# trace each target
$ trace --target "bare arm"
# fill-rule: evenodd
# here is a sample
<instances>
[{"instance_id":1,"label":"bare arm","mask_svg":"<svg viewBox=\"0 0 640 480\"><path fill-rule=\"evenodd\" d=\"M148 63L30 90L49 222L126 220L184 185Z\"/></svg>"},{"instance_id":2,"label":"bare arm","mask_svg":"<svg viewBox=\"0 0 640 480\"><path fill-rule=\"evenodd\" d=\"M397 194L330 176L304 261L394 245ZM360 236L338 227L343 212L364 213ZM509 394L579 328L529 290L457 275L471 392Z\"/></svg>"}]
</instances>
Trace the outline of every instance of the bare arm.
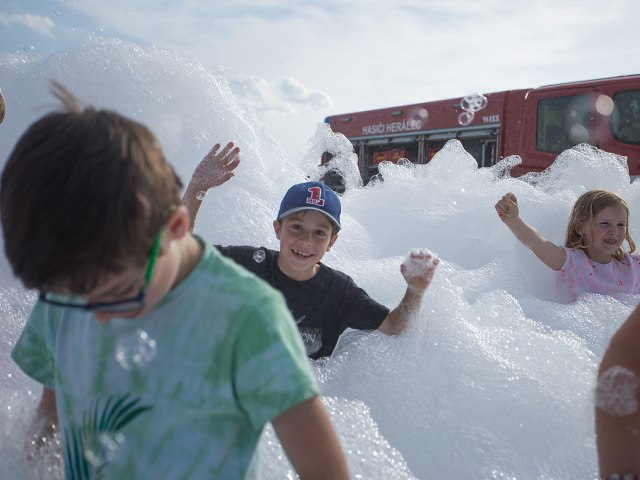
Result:
<instances>
[{"instance_id":1,"label":"bare arm","mask_svg":"<svg viewBox=\"0 0 640 480\"><path fill-rule=\"evenodd\" d=\"M201 161L196 168L185 191L182 201L189 211L191 219L190 231L192 231L195 225L195 221L202 201L201 195L205 195L208 190L224 183L234 176L233 172L240 162L239 152L240 148L234 146L233 142L230 142L219 152L220 144L216 144L212 149Z\"/></svg>"},{"instance_id":2,"label":"bare arm","mask_svg":"<svg viewBox=\"0 0 640 480\"><path fill-rule=\"evenodd\" d=\"M35 416L31 422L29 444L26 452L27 458L33 458L39 454L40 449L45 447L53 443L54 435L58 427L58 419L56 409L56 400L54 391L45 387L44 386L39 403L36 409Z\"/></svg>"},{"instance_id":3,"label":"bare arm","mask_svg":"<svg viewBox=\"0 0 640 480\"><path fill-rule=\"evenodd\" d=\"M348 467L338 439L320 397L316 396L297 405L282 413L272 421L274 429L290 461L301 480L336 480L349 479Z\"/></svg>"},{"instance_id":4,"label":"bare arm","mask_svg":"<svg viewBox=\"0 0 640 480\"><path fill-rule=\"evenodd\" d=\"M539 231L529 225L520 218L517 199L513 193L507 193L496 203L495 208L500 218L508 227L520 242L533 251L536 256L546 265L556 271L560 269L566 260L566 254L563 248L551 242L543 237Z\"/></svg>"},{"instance_id":5,"label":"bare arm","mask_svg":"<svg viewBox=\"0 0 640 480\"><path fill-rule=\"evenodd\" d=\"M43 387L43 390L39 404L37 408L37 413L42 417L46 419L49 423L57 425L58 421L56 406L56 401L55 392L47 387Z\"/></svg>"},{"instance_id":6,"label":"bare arm","mask_svg":"<svg viewBox=\"0 0 640 480\"><path fill-rule=\"evenodd\" d=\"M392 310L378 328L379 331L389 335L395 335L400 333L405 330L410 319L417 314L420 308L423 296L431 282L437 266L439 262L438 258L433 258L427 251L413 250L410 254L408 263L401 264L401 272L407 282L407 288L403 297L397 307Z\"/></svg>"},{"instance_id":7,"label":"bare arm","mask_svg":"<svg viewBox=\"0 0 640 480\"><path fill-rule=\"evenodd\" d=\"M640 475L640 437L637 433L640 429L640 409L638 405L640 398L640 356L638 352L638 342L640 338L640 306L636 308L614 336L600 364L598 383L596 390L596 404L595 417L596 437L600 474L603 479L616 473L621 475L629 473Z\"/></svg>"}]
</instances>

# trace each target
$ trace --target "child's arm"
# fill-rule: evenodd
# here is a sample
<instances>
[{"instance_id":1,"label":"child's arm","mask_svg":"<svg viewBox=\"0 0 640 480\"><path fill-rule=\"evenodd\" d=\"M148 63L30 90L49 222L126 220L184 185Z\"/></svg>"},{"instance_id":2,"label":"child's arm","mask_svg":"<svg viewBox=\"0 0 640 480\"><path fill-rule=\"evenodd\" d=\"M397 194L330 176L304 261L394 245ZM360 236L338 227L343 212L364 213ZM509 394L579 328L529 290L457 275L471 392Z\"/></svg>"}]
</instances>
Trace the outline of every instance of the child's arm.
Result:
<instances>
[{"instance_id":1,"label":"child's arm","mask_svg":"<svg viewBox=\"0 0 640 480\"><path fill-rule=\"evenodd\" d=\"M319 479L333 480L349 479L348 467L338 439L320 397L315 396L300 403L290 408L276 417L272 422L275 431L290 461L301 480L312 479Z\"/></svg>"},{"instance_id":2,"label":"child's arm","mask_svg":"<svg viewBox=\"0 0 640 480\"><path fill-rule=\"evenodd\" d=\"M43 387L43 391L41 397L37 410L38 415L46 419L47 423L57 425L58 421L56 406L56 401L55 392L47 387Z\"/></svg>"},{"instance_id":3,"label":"child's arm","mask_svg":"<svg viewBox=\"0 0 640 480\"><path fill-rule=\"evenodd\" d=\"M595 413L596 438L599 466L601 478L608 478L616 473L621 475L629 473L640 475L640 437L637 433L640 429L640 356L638 352L638 342L640 338L640 306L636 308L612 338L611 342L601 361L595 399L596 408Z\"/></svg>"},{"instance_id":4,"label":"child's arm","mask_svg":"<svg viewBox=\"0 0 640 480\"><path fill-rule=\"evenodd\" d=\"M419 310L424 293L430 284L439 261L437 258L432 258L431 254L418 250L413 250L410 254L408 263L401 264L401 272L407 282L407 288L403 297L398 306L389 313L378 329L382 332L389 335L393 335L401 333L405 329L408 324L409 319L413 317Z\"/></svg>"},{"instance_id":5,"label":"child's arm","mask_svg":"<svg viewBox=\"0 0 640 480\"><path fill-rule=\"evenodd\" d=\"M27 450L27 457L30 458L38 453L38 449L52 443L55 432L58 426L58 420L56 408L56 403L55 392L47 387L43 387L42 395L36 410L35 418L33 418L30 430L34 436L30 438L29 448Z\"/></svg>"},{"instance_id":6,"label":"child's arm","mask_svg":"<svg viewBox=\"0 0 640 480\"><path fill-rule=\"evenodd\" d=\"M241 148L234 146L233 142L229 142L219 153L220 144L216 144L197 166L186 189L182 202L188 208L191 219L190 229L193 230L195 224L195 220L202 202L202 198L198 198L200 192L204 194L211 188L221 185L230 179L234 175L233 171L238 165L240 161L239 153Z\"/></svg>"},{"instance_id":7,"label":"child's arm","mask_svg":"<svg viewBox=\"0 0 640 480\"><path fill-rule=\"evenodd\" d=\"M512 193L507 193L496 203L495 208L500 218L508 227L520 242L533 251L534 254L546 265L556 271L560 269L566 260L566 253L563 248L558 246L544 238L537 230L526 223L519 216L519 210L516 196Z\"/></svg>"}]
</instances>

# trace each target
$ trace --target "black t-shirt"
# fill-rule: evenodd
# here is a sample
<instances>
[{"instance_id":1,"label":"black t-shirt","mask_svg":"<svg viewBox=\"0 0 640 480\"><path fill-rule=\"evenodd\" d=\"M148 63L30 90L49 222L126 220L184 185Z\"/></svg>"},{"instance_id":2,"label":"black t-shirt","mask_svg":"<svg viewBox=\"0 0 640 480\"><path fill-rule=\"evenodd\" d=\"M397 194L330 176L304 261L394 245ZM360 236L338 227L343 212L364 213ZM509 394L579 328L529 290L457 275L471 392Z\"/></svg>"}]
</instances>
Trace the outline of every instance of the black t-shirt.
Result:
<instances>
[{"instance_id":1,"label":"black t-shirt","mask_svg":"<svg viewBox=\"0 0 640 480\"><path fill-rule=\"evenodd\" d=\"M267 282L282 293L296 322L307 351L307 355L313 359L331 355L341 334L348 328L371 330L377 329L389 313L389 309L370 298L364 290L358 287L350 276L321 264L315 276L308 280L299 282L288 277L279 269L277 262L279 252L261 247L257 248L248 246L233 246L223 247L215 245L219 251Z\"/></svg>"}]
</instances>

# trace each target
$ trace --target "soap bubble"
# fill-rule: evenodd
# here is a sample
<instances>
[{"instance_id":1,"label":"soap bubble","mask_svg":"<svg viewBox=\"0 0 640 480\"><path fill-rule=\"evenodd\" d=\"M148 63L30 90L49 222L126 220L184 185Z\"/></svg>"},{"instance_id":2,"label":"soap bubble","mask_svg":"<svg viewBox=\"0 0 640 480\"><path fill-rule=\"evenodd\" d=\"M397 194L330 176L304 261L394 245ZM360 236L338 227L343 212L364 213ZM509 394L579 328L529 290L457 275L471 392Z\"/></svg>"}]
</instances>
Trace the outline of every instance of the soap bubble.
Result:
<instances>
[{"instance_id":1,"label":"soap bubble","mask_svg":"<svg viewBox=\"0 0 640 480\"><path fill-rule=\"evenodd\" d=\"M122 368L126 370L131 370L137 368L142 368L152 361L156 353L156 343L154 339L150 338L147 332L141 329L138 329L133 332L122 336L117 343L115 358Z\"/></svg>"},{"instance_id":2,"label":"soap bubble","mask_svg":"<svg viewBox=\"0 0 640 480\"><path fill-rule=\"evenodd\" d=\"M598 113L604 116L610 116L614 109L614 102L612 98L608 95L600 94L597 99L595 107Z\"/></svg>"},{"instance_id":3,"label":"soap bubble","mask_svg":"<svg viewBox=\"0 0 640 480\"><path fill-rule=\"evenodd\" d=\"M474 120L475 116L474 112L470 112L464 111L466 112L461 112L458 117L458 121L460 125L466 126L468 125Z\"/></svg>"},{"instance_id":4,"label":"soap bubble","mask_svg":"<svg viewBox=\"0 0 640 480\"><path fill-rule=\"evenodd\" d=\"M588 141L588 135L589 137L588 129L584 126L580 124L575 124L570 127L569 133L569 137L572 143L576 144L585 143Z\"/></svg>"},{"instance_id":5,"label":"soap bubble","mask_svg":"<svg viewBox=\"0 0 640 480\"><path fill-rule=\"evenodd\" d=\"M474 113L485 108L488 103L487 97L482 94L476 93L464 97L461 101L461 108L466 111Z\"/></svg>"},{"instance_id":6,"label":"soap bubble","mask_svg":"<svg viewBox=\"0 0 640 480\"><path fill-rule=\"evenodd\" d=\"M253 260L257 263L261 263L265 260L266 256L266 254L264 250L260 249L256 250L253 254Z\"/></svg>"},{"instance_id":7,"label":"soap bubble","mask_svg":"<svg viewBox=\"0 0 640 480\"><path fill-rule=\"evenodd\" d=\"M84 457L94 468L98 468L114 459L118 451L125 441L124 435L118 432L100 432L97 436L84 450Z\"/></svg>"}]
</instances>

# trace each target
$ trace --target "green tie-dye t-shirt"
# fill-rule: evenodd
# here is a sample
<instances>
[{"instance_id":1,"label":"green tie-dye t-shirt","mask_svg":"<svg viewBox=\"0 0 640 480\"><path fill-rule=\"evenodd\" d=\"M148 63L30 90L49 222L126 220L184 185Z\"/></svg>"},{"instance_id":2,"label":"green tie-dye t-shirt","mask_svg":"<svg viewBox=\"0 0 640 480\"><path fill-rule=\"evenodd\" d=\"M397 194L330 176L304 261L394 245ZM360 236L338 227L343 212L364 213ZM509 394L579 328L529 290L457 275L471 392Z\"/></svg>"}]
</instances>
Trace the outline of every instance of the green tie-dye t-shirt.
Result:
<instances>
[{"instance_id":1,"label":"green tie-dye t-shirt","mask_svg":"<svg viewBox=\"0 0 640 480\"><path fill-rule=\"evenodd\" d=\"M162 479L242 479L248 475L258 440L265 424L289 408L318 393L295 325L280 294L265 283L221 255L205 242L201 261L188 277L172 290L152 312L134 319L115 319L106 324L99 323L91 313L37 303L12 353L13 359L29 376L55 391L67 478Z\"/></svg>"}]
</instances>

